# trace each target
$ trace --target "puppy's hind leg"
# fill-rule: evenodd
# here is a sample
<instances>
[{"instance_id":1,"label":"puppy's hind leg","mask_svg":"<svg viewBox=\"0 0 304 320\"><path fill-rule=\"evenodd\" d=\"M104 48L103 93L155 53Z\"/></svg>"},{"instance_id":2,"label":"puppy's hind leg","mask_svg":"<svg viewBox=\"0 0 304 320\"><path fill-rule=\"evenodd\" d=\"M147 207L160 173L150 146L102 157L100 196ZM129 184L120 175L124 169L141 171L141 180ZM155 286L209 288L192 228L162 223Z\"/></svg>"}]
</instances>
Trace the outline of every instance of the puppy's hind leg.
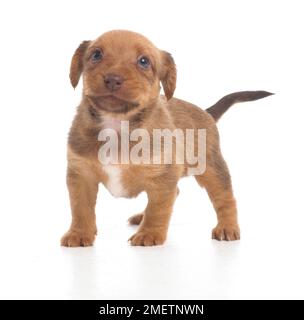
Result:
<instances>
[{"instance_id":1,"label":"puppy's hind leg","mask_svg":"<svg viewBox=\"0 0 304 320\"><path fill-rule=\"evenodd\" d=\"M240 240L240 231L237 220L237 213L236 202L233 195L231 180L228 168L219 150L218 150L209 161L207 159L207 167L204 174L196 176L195 177L200 186L205 187L210 199L212 202L217 214L218 223L212 232L212 238L218 240Z\"/></svg>"},{"instance_id":2,"label":"puppy's hind leg","mask_svg":"<svg viewBox=\"0 0 304 320\"><path fill-rule=\"evenodd\" d=\"M144 212L141 213L137 214L136 214L132 216L128 219L128 223L131 225L139 225L141 222L143 218L144 214Z\"/></svg>"}]
</instances>

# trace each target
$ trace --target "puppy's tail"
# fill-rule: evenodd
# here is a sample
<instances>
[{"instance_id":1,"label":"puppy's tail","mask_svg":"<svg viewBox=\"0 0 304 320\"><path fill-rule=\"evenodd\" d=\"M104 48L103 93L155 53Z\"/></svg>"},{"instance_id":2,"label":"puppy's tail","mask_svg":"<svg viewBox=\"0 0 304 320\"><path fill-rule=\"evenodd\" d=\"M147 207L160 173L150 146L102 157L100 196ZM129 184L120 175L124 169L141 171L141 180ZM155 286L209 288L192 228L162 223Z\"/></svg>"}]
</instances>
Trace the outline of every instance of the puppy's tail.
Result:
<instances>
[{"instance_id":1,"label":"puppy's tail","mask_svg":"<svg viewBox=\"0 0 304 320\"><path fill-rule=\"evenodd\" d=\"M215 119L213 120L218 121L220 118L233 104L241 102L252 101L260 99L274 94L266 91L243 91L241 92L236 92L225 96L212 106L205 110Z\"/></svg>"}]
</instances>

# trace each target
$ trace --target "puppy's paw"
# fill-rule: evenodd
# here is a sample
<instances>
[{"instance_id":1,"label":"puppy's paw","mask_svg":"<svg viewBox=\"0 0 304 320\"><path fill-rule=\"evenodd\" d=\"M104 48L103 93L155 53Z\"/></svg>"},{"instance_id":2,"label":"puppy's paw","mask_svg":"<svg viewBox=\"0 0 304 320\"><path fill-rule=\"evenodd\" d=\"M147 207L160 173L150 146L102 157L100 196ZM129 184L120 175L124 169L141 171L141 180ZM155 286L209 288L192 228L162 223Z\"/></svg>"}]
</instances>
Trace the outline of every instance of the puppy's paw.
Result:
<instances>
[{"instance_id":1,"label":"puppy's paw","mask_svg":"<svg viewBox=\"0 0 304 320\"><path fill-rule=\"evenodd\" d=\"M223 240L228 241L240 240L240 230L237 224L227 225L219 224L213 229L212 234L212 239L215 239L221 241Z\"/></svg>"},{"instance_id":2,"label":"puppy's paw","mask_svg":"<svg viewBox=\"0 0 304 320\"><path fill-rule=\"evenodd\" d=\"M132 225L139 225L141 222L143 218L143 213L138 213L140 214L136 214L132 216L128 219L128 223Z\"/></svg>"},{"instance_id":3,"label":"puppy's paw","mask_svg":"<svg viewBox=\"0 0 304 320\"><path fill-rule=\"evenodd\" d=\"M129 239L129 243L130 242L132 246L150 246L161 245L165 242L166 238L166 235L160 232L150 231L144 230L140 230Z\"/></svg>"},{"instance_id":4,"label":"puppy's paw","mask_svg":"<svg viewBox=\"0 0 304 320\"><path fill-rule=\"evenodd\" d=\"M95 238L95 234L93 233L88 232L84 231L79 231L69 230L61 239L61 246L70 247L83 247L92 246L94 242Z\"/></svg>"}]
</instances>

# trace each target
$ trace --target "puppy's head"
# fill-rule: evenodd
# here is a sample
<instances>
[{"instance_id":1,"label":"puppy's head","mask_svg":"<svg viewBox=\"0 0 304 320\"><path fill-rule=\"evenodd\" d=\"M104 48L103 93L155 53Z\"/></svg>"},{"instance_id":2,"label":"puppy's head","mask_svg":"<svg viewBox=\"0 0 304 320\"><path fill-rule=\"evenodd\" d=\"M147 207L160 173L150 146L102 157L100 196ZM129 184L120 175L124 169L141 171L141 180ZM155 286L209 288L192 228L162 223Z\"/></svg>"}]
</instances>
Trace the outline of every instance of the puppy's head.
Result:
<instances>
[{"instance_id":1,"label":"puppy's head","mask_svg":"<svg viewBox=\"0 0 304 320\"><path fill-rule=\"evenodd\" d=\"M82 42L75 52L71 62L70 75L71 84L75 88L79 81L81 75L83 74L84 94L87 97L99 108L106 111L119 113L128 111L149 104L159 96L160 86L161 82L165 93L168 100L172 97L175 89L176 81L176 70L174 61L170 54L155 47L148 39L134 32L117 30L105 33L94 41L86 41Z\"/></svg>"}]
</instances>

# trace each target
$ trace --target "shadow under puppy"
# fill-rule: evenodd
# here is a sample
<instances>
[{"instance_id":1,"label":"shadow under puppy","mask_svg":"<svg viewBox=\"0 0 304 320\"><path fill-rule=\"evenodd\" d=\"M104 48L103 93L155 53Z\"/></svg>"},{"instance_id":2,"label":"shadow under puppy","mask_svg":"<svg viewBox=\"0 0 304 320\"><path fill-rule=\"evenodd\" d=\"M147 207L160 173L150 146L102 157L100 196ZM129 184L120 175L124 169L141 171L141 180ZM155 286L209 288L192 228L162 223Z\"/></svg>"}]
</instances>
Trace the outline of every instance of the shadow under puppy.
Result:
<instances>
[{"instance_id":1,"label":"shadow under puppy","mask_svg":"<svg viewBox=\"0 0 304 320\"><path fill-rule=\"evenodd\" d=\"M120 134L121 121L128 121L130 130L141 128L151 133L156 128L174 130L196 129L201 128L206 130L205 169L203 173L195 175L197 182L206 189L217 214L218 223L212 232L212 238L219 240L240 240L240 230L238 225L236 203L233 193L229 171L220 151L219 140L216 122L231 105L237 102L256 100L272 94L264 91L247 91L230 94L205 111L187 102L173 98L176 82L176 69L174 61L170 54L155 47L148 39L134 32L117 30L105 33L94 41L85 41L80 44L72 59L70 73L70 79L74 89L83 73L83 96L69 133L68 150L67 184L69 191L72 214L72 222L69 230L61 239L61 245L73 247L92 245L97 233L95 213L95 206L99 183L102 182L115 197L134 197L144 190L148 195L148 204L143 213L135 215L128 220L132 224L139 224L139 229L130 239L131 244L137 246L161 245L165 241L171 214L178 191L177 184L180 178L188 174L189 165L174 162L170 164L101 164L98 158L98 153L104 142L98 140L99 131L109 128ZM178 151L180 147L174 139L173 148ZM160 95L160 82L164 90L165 96ZM196 143L198 138L195 134Z\"/></svg>"}]
</instances>

